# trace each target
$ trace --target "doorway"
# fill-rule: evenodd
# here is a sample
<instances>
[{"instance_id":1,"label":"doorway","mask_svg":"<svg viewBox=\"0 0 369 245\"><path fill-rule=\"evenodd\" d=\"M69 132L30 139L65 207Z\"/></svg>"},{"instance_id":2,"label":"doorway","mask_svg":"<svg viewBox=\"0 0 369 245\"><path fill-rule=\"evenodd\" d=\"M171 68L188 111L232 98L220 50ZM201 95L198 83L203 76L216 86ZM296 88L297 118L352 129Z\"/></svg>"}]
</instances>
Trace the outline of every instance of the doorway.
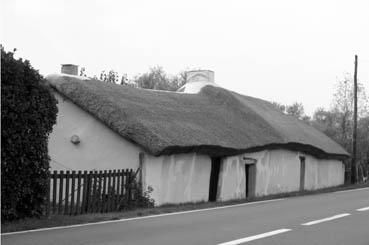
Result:
<instances>
[{"instance_id":1,"label":"doorway","mask_svg":"<svg viewBox=\"0 0 369 245\"><path fill-rule=\"evenodd\" d=\"M246 182L245 192L246 190L245 197L247 198L254 197L255 193L256 174L256 164L245 164L245 175L246 179L245 184Z\"/></svg>"},{"instance_id":2,"label":"doorway","mask_svg":"<svg viewBox=\"0 0 369 245\"><path fill-rule=\"evenodd\" d=\"M300 191L303 191L305 188L305 170L306 166L305 161L305 157L303 156L298 157L300 158Z\"/></svg>"},{"instance_id":3,"label":"doorway","mask_svg":"<svg viewBox=\"0 0 369 245\"><path fill-rule=\"evenodd\" d=\"M210 178L209 193L209 201L212 202L216 201L217 197L218 185L219 175L221 162L221 158L217 157L213 157L215 158L211 158L212 163L211 168Z\"/></svg>"}]
</instances>

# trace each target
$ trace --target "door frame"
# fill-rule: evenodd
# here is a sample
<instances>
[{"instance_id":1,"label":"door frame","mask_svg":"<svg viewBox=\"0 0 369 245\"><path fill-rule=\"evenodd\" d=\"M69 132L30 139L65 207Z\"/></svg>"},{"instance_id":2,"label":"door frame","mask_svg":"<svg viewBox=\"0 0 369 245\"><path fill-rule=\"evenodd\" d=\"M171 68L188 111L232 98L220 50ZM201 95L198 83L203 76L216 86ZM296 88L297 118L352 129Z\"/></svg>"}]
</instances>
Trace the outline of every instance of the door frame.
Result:
<instances>
[{"instance_id":1,"label":"door frame","mask_svg":"<svg viewBox=\"0 0 369 245\"><path fill-rule=\"evenodd\" d=\"M243 158L245 163L245 198L255 197L256 179L256 168L257 160L252 158Z\"/></svg>"}]
</instances>

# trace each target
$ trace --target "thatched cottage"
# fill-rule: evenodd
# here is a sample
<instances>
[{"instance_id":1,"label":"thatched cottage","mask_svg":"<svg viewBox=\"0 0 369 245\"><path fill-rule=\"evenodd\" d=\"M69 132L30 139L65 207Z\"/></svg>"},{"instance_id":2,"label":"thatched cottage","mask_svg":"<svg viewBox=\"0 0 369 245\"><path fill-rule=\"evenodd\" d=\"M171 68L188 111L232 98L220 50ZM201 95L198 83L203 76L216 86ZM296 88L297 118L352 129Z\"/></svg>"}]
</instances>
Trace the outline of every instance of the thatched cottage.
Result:
<instances>
[{"instance_id":1,"label":"thatched cottage","mask_svg":"<svg viewBox=\"0 0 369 245\"><path fill-rule=\"evenodd\" d=\"M344 166L342 162L349 155L342 147L322 133L301 121L280 112L269 102L240 94L221 88L214 83L214 73L210 71L194 71L189 73L187 84L177 92L169 92L141 89L107 83L92 79L64 74L51 75L47 78L54 90L58 102L58 117L49 141L49 152L51 159L51 169L97 170L131 168L135 169L142 168L142 180L144 188L150 186L154 189L152 196L158 204L237 199L255 195L258 196L302 190L311 190L344 184Z\"/></svg>"}]
</instances>

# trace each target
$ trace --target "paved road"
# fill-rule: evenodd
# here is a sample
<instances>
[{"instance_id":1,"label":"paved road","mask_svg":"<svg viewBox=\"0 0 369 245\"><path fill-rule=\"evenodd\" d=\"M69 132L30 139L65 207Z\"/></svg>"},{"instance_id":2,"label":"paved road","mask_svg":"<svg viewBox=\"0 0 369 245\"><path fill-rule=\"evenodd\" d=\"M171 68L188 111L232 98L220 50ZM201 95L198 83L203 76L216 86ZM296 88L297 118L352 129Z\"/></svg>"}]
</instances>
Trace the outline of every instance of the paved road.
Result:
<instances>
[{"instance_id":1,"label":"paved road","mask_svg":"<svg viewBox=\"0 0 369 245\"><path fill-rule=\"evenodd\" d=\"M130 220L86 226L9 235L2 235L1 240L4 245L9 244L13 245L22 244L55 244L59 245L68 244L127 244L131 245L154 244L221 244L225 245L248 244L274 244L293 245L297 244L308 245L318 244L351 245L369 245L369 188L358 190L290 198L268 202L263 202L218 209L164 216Z\"/></svg>"}]
</instances>

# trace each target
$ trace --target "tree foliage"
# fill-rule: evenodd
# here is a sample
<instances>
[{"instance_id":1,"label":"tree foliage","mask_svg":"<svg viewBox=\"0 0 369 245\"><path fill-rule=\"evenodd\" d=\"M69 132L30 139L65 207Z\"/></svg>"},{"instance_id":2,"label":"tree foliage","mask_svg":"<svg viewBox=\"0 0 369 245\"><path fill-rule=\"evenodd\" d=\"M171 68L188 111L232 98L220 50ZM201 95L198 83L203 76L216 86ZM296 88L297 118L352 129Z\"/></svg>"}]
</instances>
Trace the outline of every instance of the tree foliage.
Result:
<instances>
[{"instance_id":1,"label":"tree foliage","mask_svg":"<svg viewBox=\"0 0 369 245\"><path fill-rule=\"evenodd\" d=\"M1 121L2 125L1 130L1 168L2 172L1 187L1 211L2 221L10 220L32 216L37 216L42 213L48 188L49 164L48 147L48 135L52 131L52 127L56 122L57 107L56 106L57 101L51 93L49 88L45 85L45 81L41 75L30 65L29 61L20 59L15 59L12 52L5 52L1 47Z\"/></svg>"},{"instance_id":2,"label":"tree foliage","mask_svg":"<svg viewBox=\"0 0 369 245\"><path fill-rule=\"evenodd\" d=\"M354 97L352 76L347 74L337 82L333 97L332 105L330 109L318 108L314 113L312 118L305 115L303 105L297 102L290 105L284 105L277 102L273 102L273 105L279 110L285 114L293 116L308 123L324 133L338 143L350 153L352 153L353 117L353 111ZM369 169L369 100L362 83L358 83L358 114L357 149L357 160L359 164L359 170L365 168Z\"/></svg>"},{"instance_id":3,"label":"tree foliage","mask_svg":"<svg viewBox=\"0 0 369 245\"><path fill-rule=\"evenodd\" d=\"M158 66L150 68L150 71L143 74L137 76L133 79L133 83L137 85L137 87L142 88L159 90L174 91L178 90L179 88L185 84L186 80L186 73L182 71L179 75L175 76L170 76L166 74L162 67Z\"/></svg>"},{"instance_id":4,"label":"tree foliage","mask_svg":"<svg viewBox=\"0 0 369 245\"><path fill-rule=\"evenodd\" d=\"M296 102L290 105L284 105L277 102L272 102L273 105L279 110L283 113L297 118L298 119L308 122L310 121L310 117L306 115L302 103L300 103Z\"/></svg>"},{"instance_id":5,"label":"tree foliage","mask_svg":"<svg viewBox=\"0 0 369 245\"><path fill-rule=\"evenodd\" d=\"M112 83L118 83L119 81L119 77L118 72L114 71L115 70L110 70L110 71L106 73L107 72L103 71L100 74L100 80L105 82Z\"/></svg>"},{"instance_id":6,"label":"tree foliage","mask_svg":"<svg viewBox=\"0 0 369 245\"><path fill-rule=\"evenodd\" d=\"M161 66L150 67L149 71L142 74L138 74L132 78L129 78L127 74L124 74L120 77L117 71L111 70L107 73L104 69L99 76L94 75L93 78L105 82L112 83L139 88L159 90L172 91L176 91L186 83L187 79L187 69L178 73L177 75L168 75ZM85 70L83 67L83 72L81 68L80 76L86 76Z\"/></svg>"},{"instance_id":7,"label":"tree foliage","mask_svg":"<svg viewBox=\"0 0 369 245\"><path fill-rule=\"evenodd\" d=\"M353 131L353 102L354 98L353 91L353 82L347 74L344 78L338 81L335 92L331 109L327 110L320 108L316 110L313 116L312 125L323 132L341 145L350 153L352 153ZM357 140L357 160L359 164L359 169L364 168L369 168L369 104L367 95L366 95L364 87L360 82L358 85L358 117Z\"/></svg>"}]
</instances>

